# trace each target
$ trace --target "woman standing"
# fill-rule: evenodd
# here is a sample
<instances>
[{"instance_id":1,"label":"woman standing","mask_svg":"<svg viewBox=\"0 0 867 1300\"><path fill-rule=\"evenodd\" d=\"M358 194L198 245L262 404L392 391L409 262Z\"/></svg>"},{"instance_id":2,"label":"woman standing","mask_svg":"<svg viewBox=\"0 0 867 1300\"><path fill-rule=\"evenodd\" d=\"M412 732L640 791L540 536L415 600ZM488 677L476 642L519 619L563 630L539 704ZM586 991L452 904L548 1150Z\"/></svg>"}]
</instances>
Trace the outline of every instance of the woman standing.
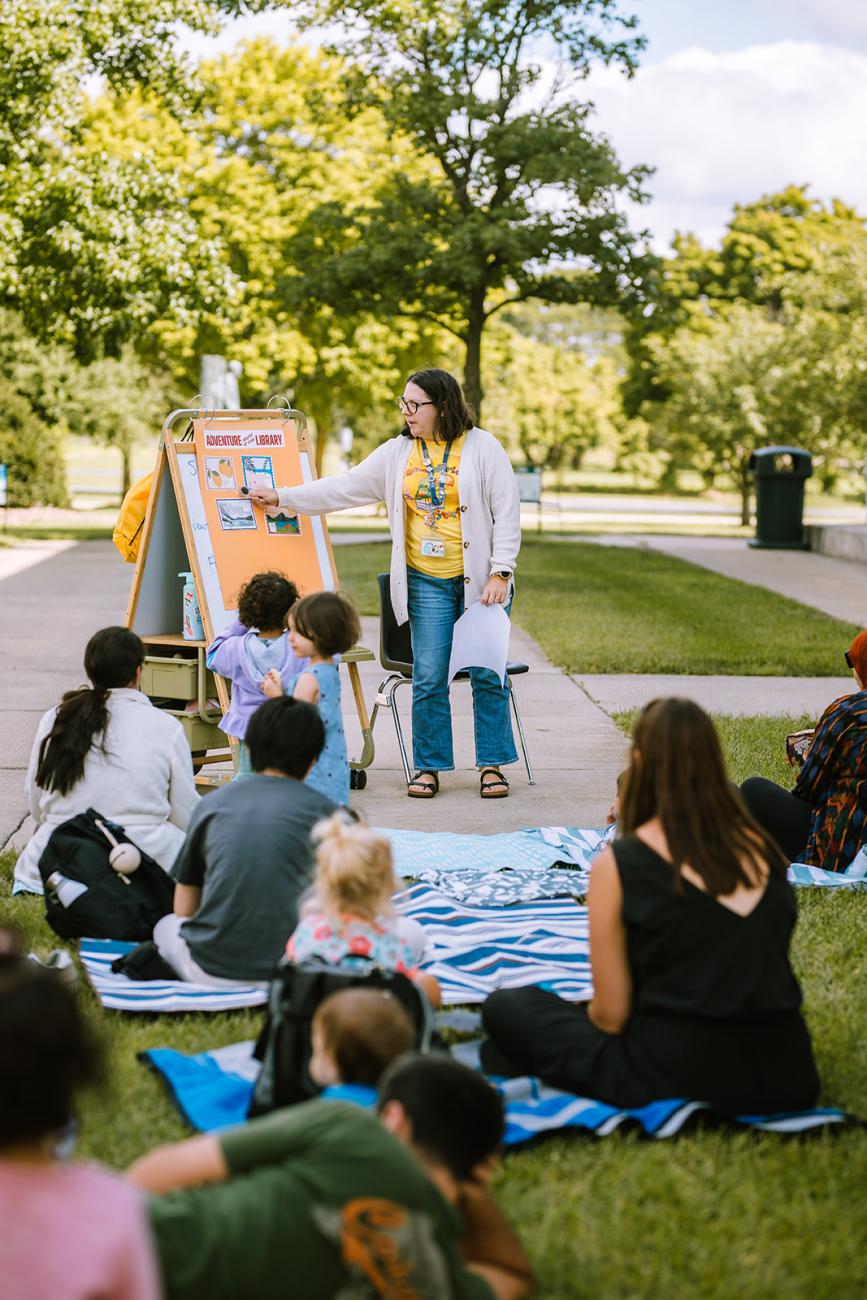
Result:
<instances>
[{"instance_id":1,"label":"woman standing","mask_svg":"<svg viewBox=\"0 0 867 1300\"><path fill-rule=\"evenodd\" d=\"M187 826L198 802L189 748L179 721L155 708L139 688L145 652L140 638L128 628L112 627L95 632L85 649L84 666L91 685L66 693L59 706L48 711L41 719L33 745L26 781L31 814L38 827L15 865L15 882L25 889L42 892L38 863L54 828L90 808L121 825L132 840L168 871L184 841Z\"/></svg>"},{"instance_id":2,"label":"woman standing","mask_svg":"<svg viewBox=\"0 0 867 1300\"><path fill-rule=\"evenodd\" d=\"M454 768L448 673L454 623L474 601L510 608L514 590L513 576L521 539L519 494L510 460L495 436L475 426L458 381L445 370L427 369L411 374L397 403L406 420L402 431L349 471L296 488L254 489L250 497L261 507L277 506L310 515L384 501L392 536L390 575L391 599L398 625L409 620L413 650L413 759L416 770L406 792L413 798L432 798L439 790L439 773ZM490 669L470 669L473 696L476 756L482 798L505 798L510 788L501 767L517 761L509 710L509 692Z\"/></svg>"},{"instance_id":3,"label":"woman standing","mask_svg":"<svg viewBox=\"0 0 867 1300\"><path fill-rule=\"evenodd\" d=\"M487 999L481 1016L491 1041L482 1048L482 1063L490 1073L535 1074L553 1086L624 1108L670 1098L701 1099L733 1114L761 1114L812 1107L820 1090L809 1035L801 1013L801 991L788 959L797 907L782 853L749 814L728 779L714 725L697 704L685 699L662 699L649 704L637 721L622 803L620 837L594 861L588 898L593 996L591 1004L575 1007L540 987L497 991Z\"/></svg>"}]
</instances>

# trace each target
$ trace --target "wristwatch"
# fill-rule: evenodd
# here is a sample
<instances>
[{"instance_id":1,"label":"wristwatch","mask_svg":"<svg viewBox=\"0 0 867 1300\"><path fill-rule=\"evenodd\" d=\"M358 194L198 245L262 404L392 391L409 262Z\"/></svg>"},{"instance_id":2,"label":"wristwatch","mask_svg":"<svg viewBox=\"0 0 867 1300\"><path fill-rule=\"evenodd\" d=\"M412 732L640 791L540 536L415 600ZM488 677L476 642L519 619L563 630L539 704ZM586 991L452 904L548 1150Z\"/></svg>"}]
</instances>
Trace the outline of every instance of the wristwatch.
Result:
<instances>
[{"instance_id":1,"label":"wristwatch","mask_svg":"<svg viewBox=\"0 0 867 1300\"><path fill-rule=\"evenodd\" d=\"M512 577L512 573L509 571L493 571L490 576L499 578L505 581L510 581Z\"/></svg>"}]
</instances>

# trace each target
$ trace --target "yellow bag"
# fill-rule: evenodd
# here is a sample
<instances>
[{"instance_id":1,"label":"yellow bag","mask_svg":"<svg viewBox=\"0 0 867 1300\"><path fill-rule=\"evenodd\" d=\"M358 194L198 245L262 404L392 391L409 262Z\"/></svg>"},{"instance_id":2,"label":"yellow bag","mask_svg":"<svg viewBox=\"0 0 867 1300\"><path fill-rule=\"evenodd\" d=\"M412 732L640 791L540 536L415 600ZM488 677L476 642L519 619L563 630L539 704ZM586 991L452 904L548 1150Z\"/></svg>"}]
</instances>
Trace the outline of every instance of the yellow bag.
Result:
<instances>
[{"instance_id":1,"label":"yellow bag","mask_svg":"<svg viewBox=\"0 0 867 1300\"><path fill-rule=\"evenodd\" d=\"M145 517L153 476L152 472L131 486L123 500L112 536L112 540L125 561L134 563L137 558L141 533Z\"/></svg>"}]
</instances>

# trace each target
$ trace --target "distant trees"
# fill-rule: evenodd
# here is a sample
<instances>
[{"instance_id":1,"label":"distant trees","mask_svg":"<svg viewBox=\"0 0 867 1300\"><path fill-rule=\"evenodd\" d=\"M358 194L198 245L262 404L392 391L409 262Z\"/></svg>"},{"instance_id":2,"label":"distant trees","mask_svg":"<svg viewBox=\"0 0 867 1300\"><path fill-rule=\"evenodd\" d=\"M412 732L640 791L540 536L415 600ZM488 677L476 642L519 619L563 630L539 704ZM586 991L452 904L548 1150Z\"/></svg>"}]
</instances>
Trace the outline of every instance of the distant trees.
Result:
<instances>
[{"instance_id":1,"label":"distant trees","mask_svg":"<svg viewBox=\"0 0 867 1300\"><path fill-rule=\"evenodd\" d=\"M792 187L751 205L736 208L718 249L706 249L690 236L677 239L673 256L662 263L653 286L649 308L632 320L626 339L631 364L624 386L626 410L649 420L652 445L667 455L671 466L697 468L710 484L718 474L732 477L741 491L744 522L748 521L749 489L746 468L750 452L762 444L790 442L813 452L826 483L834 478L836 457L861 458L867 411L867 325L867 222L839 201L826 205L809 197L804 188Z\"/></svg>"}]
</instances>

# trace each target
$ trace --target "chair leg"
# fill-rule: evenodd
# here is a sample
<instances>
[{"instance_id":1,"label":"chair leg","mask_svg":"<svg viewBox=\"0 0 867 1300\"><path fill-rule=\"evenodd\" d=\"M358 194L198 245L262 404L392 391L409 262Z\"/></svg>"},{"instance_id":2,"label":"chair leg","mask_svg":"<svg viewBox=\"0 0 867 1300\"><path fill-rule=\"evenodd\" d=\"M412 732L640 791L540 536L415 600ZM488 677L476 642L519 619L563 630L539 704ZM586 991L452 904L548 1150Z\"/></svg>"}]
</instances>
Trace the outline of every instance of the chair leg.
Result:
<instances>
[{"instance_id":1,"label":"chair leg","mask_svg":"<svg viewBox=\"0 0 867 1300\"><path fill-rule=\"evenodd\" d=\"M534 786L536 783L528 752L518 706L516 695L514 691L511 678L508 678L508 687L518 733L527 772L528 780L529 785Z\"/></svg>"},{"instance_id":2,"label":"chair leg","mask_svg":"<svg viewBox=\"0 0 867 1300\"><path fill-rule=\"evenodd\" d=\"M400 686L410 681L411 679L399 677L390 688L388 693L389 701L389 706L391 710L407 785L411 782L412 774L408 759L407 751L396 701L396 692Z\"/></svg>"},{"instance_id":3,"label":"chair leg","mask_svg":"<svg viewBox=\"0 0 867 1300\"><path fill-rule=\"evenodd\" d=\"M378 711L380 707L388 708L391 712L393 720L402 763L407 785L410 783L412 775L407 753L406 745L395 699L396 691L402 685L412 680L397 673L391 673L381 684L376 695L370 721L370 729L372 733Z\"/></svg>"}]
</instances>

